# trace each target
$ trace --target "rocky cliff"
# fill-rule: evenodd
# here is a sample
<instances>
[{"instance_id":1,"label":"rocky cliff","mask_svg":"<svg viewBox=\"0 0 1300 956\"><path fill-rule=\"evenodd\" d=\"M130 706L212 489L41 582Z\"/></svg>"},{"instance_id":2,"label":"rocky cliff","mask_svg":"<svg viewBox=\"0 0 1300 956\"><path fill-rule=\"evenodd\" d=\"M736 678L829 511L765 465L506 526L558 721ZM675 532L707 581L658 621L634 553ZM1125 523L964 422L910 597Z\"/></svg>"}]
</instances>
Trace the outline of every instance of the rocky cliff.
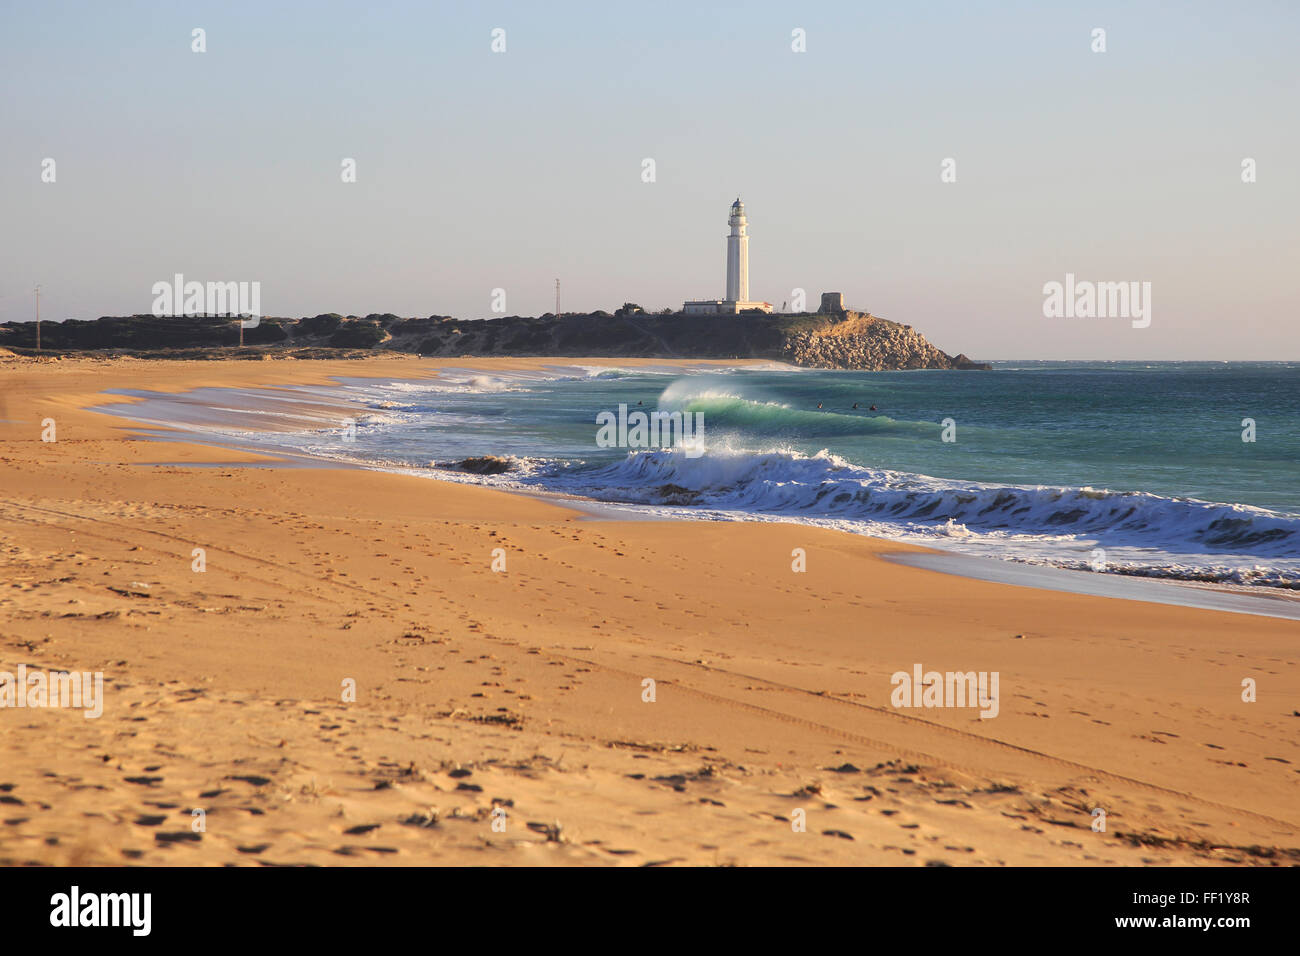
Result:
<instances>
[{"instance_id":1,"label":"rocky cliff","mask_svg":"<svg viewBox=\"0 0 1300 956\"><path fill-rule=\"evenodd\" d=\"M244 330L244 348L239 348L238 320L225 317L159 317L143 315L42 324L42 349L51 353L97 352L167 358L358 357L376 352L402 352L445 357L498 356L571 356L772 359L810 367L872 370L985 368L960 356L948 356L910 327L863 313L781 315L693 316L636 312L622 314L596 313L462 320L449 317L405 318L390 314L373 314L363 317L326 314L303 318L265 318L254 328ZM0 324L0 346L26 355L36 346L33 323Z\"/></svg>"}]
</instances>

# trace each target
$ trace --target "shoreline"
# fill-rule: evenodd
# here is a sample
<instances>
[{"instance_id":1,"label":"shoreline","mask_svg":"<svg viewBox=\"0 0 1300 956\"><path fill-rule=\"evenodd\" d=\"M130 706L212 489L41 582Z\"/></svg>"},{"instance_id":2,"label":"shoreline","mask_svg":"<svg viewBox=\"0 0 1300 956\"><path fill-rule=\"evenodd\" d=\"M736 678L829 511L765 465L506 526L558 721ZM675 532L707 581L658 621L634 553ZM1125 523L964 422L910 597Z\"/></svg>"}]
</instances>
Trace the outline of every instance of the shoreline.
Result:
<instances>
[{"instance_id":1,"label":"shoreline","mask_svg":"<svg viewBox=\"0 0 1300 956\"><path fill-rule=\"evenodd\" d=\"M971 579L1053 591L1235 613L1260 615L1300 621L1300 600L1290 591L1262 588L1233 590L1222 585L1210 583L1199 584L1169 579L1120 574L1099 574L1049 566L1008 561L936 550L929 554L907 553L884 555L885 559L909 566Z\"/></svg>"},{"instance_id":2,"label":"shoreline","mask_svg":"<svg viewBox=\"0 0 1300 956\"><path fill-rule=\"evenodd\" d=\"M1122 573L1100 575L1045 563L990 558L885 536L841 529L830 529L844 534L862 534L875 540L932 552L934 557L918 557L905 562L915 567L995 583L1236 613L1300 619L1300 596L1286 588L1183 579L1170 575ZM137 425L149 441L201 441L205 445L266 456L268 468L280 461L285 467L350 468L401 474L396 467L315 456L290 447L257 448L226 438L207 441L196 430L200 419L143 420L132 416L130 409L102 412L112 404L105 401L87 409L120 416ZM596 520L675 521L717 521L689 508L647 514L648 505L599 499L561 491L480 483L447 466L411 468L409 473L421 478L475 485L569 506ZM273 410L256 392L305 387L303 382L290 386L271 384L225 390L247 403L237 410L260 416L313 405L353 413L373 410L351 403L343 396L307 396L291 391L294 400ZM413 382L434 379L447 372L538 371L593 366L622 367L618 359L569 358L528 360L524 368L503 368L500 360L476 364L480 360L459 358L451 366L440 363L432 372L402 381ZM286 422L255 419L240 423L242 430L272 432L292 430ZM737 521L801 523L797 519L739 511ZM135 404L147 404L148 396L121 389L116 395ZM714 360L691 360L682 365L707 368L728 367ZM644 359L634 367L664 368L664 359ZM766 360L747 360L736 365L765 366ZM345 385L348 376L330 376L335 386Z\"/></svg>"},{"instance_id":3,"label":"shoreline","mask_svg":"<svg viewBox=\"0 0 1300 956\"><path fill-rule=\"evenodd\" d=\"M0 671L26 666L105 673L105 715L93 721L63 710L0 710L0 781L11 800L0 820L0 862L108 865L409 864L684 865L1276 865L1300 861L1300 824L1293 820L1300 753L1290 715L1300 691L1293 621L1015 587L896 565L887 553L934 551L784 522L611 521L531 496L359 468L302 468L188 441L138 441L130 424L87 409L108 388L256 387L280 365L142 362L0 364L6 494L0 502L0 543L10 585L0 593ZM890 675L914 666L1000 672L1000 713L892 707ZM347 376L403 377L439 362L341 363ZM208 812L201 839L179 838L196 806ZM330 373L329 362L292 370L300 384ZM58 441L40 442L43 418L57 419ZM1242 702L1242 678L1258 682L1258 703ZM1107 832L1092 831L1092 808L1107 810ZM791 830L792 810L807 811L807 832ZM510 817L504 833L491 829L494 806ZM807 571L792 573L793 550L807 552ZM355 682L355 700L340 698L341 681ZM496 549L510 562L500 574L491 569Z\"/></svg>"}]
</instances>

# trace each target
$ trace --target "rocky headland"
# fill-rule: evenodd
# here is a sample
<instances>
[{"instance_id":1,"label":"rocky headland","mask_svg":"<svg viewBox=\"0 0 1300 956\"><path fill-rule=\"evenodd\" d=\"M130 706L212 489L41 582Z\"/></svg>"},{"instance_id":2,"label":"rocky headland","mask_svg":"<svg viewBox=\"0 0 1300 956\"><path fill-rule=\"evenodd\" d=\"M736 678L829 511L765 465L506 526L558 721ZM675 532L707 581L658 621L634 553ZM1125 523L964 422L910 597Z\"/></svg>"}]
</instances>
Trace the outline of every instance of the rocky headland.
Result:
<instances>
[{"instance_id":1,"label":"rocky headland","mask_svg":"<svg viewBox=\"0 0 1300 956\"><path fill-rule=\"evenodd\" d=\"M141 315L42 323L41 351L52 354L91 352L162 358L349 358L390 351L440 357L527 356L654 357L708 359L770 359L807 367L868 370L927 369L985 369L989 366L940 351L913 328L862 312L717 315L653 314L627 307L614 314L605 312L466 320L443 316L406 318L391 314L347 316L332 313L300 318L265 317L256 327L244 329L242 348L238 318L219 316L164 317ZM0 348L31 355L36 345L35 323L0 323Z\"/></svg>"}]
</instances>

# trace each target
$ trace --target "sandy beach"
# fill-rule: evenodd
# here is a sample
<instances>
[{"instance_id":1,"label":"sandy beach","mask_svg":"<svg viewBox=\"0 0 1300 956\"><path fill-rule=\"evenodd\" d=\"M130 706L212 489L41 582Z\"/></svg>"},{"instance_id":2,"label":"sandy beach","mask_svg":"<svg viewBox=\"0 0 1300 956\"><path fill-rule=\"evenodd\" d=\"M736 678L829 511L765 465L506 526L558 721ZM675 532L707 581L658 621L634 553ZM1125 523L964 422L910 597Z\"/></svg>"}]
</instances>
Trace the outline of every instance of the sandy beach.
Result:
<instances>
[{"instance_id":1,"label":"sandy beach","mask_svg":"<svg viewBox=\"0 0 1300 956\"><path fill-rule=\"evenodd\" d=\"M331 376L428 377L442 365L523 368L601 359L430 360L391 356L357 361L204 362L0 358L0 555L0 670L103 672L103 716L66 708L0 709L0 864L315 865L1290 865L1300 862L1300 627L1296 621L1009 586L900 565L880 557L909 545L785 524L596 520L562 504L468 485L356 469L283 467L263 456L195 443L144 441L128 422L89 409L120 398L104 390L324 384ZM926 671L998 671L1001 699L995 719L968 708L894 708L890 675L921 664ZM794 549L806 551L807 572L792 571ZM1242 701L1244 679L1256 681L1257 701ZM41 441L49 418L58 440Z\"/></svg>"}]
</instances>

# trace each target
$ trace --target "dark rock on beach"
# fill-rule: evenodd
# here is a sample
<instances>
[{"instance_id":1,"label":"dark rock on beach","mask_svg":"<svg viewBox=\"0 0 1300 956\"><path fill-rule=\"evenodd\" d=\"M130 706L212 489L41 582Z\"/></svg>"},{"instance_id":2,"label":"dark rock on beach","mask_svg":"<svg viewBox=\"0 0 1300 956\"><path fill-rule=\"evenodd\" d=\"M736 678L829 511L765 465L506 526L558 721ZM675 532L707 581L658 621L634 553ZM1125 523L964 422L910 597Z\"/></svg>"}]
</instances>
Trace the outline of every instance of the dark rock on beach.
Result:
<instances>
[{"instance_id":1,"label":"dark rock on beach","mask_svg":"<svg viewBox=\"0 0 1300 956\"><path fill-rule=\"evenodd\" d=\"M453 466L458 470L483 475L499 474L512 470L512 462L508 459L495 456L469 457Z\"/></svg>"}]
</instances>

